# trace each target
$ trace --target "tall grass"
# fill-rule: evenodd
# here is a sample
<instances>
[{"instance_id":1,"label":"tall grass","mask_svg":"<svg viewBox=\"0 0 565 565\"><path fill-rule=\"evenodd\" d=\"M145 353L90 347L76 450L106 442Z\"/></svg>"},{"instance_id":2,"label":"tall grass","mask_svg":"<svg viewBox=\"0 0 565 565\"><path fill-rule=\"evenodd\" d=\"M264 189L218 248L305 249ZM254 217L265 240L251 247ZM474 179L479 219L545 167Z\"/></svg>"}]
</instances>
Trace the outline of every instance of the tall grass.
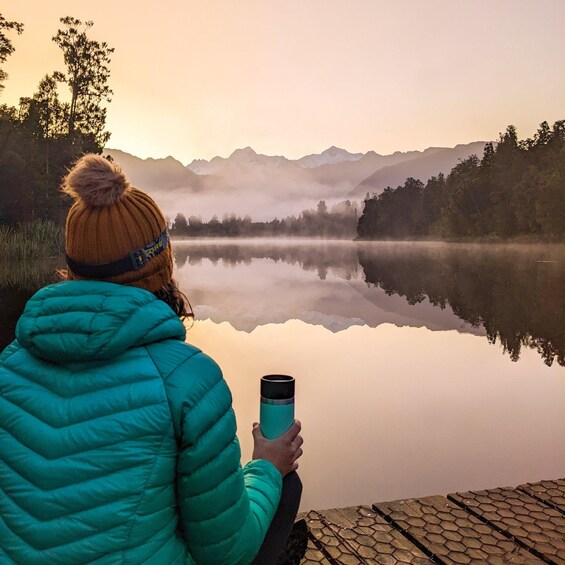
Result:
<instances>
[{"instance_id":1,"label":"tall grass","mask_svg":"<svg viewBox=\"0 0 565 565\"><path fill-rule=\"evenodd\" d=\"M37 220L14 227L0 226L0 286L16 287L35 290L47 284L57 282L56 269L64 266L64 228L49 220Z\"/></svg>"},{"instance_id":2,"label":"tall grass","mask_svg":"<svg viewBox=\"0 0 565 565\"><path fill-rule=\"evenodd\" d=\"M44 286L60 281L60 277L57 276L57 270L64 267L64 260L48 259L20 261L10 261L0 258L0 287L8 287L24 289L34 291Z\"/></svg>"},{"instance_id":3,"label":"tall grass","mask_svg":"<svg viewBox=\"0 0 565 565\"><path fill-rule=\"evenodd\" d=\"M10 260L22 260L56 258L62 257L64 252L64 229L51 220L37 220L14 227L0 226L0 246L2 258Z\"/></svg>"}]
</instances>

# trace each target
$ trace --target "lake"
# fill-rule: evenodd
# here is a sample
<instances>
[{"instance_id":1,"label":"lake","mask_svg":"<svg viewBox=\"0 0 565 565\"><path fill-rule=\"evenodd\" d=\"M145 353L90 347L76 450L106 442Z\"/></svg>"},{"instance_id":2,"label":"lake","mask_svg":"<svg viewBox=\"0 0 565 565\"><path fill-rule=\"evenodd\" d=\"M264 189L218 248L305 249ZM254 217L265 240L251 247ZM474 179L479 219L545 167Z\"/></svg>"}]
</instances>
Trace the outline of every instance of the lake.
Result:
<instances>
[{"instance_id":1,"label":"lake","mask_svg":"<svg viewBox=\"0 0 565 565\"><path fill-rule=\"evenodd\" d=\"M260 375L285 372L297 378L296 416L303 422L304 453L299 469L304 485L302 509L336 507L552 479L565 475L565 358L565 245L492 245L425 243L224 240L174 241L177 280L192 302L197 318L186 339L218 361L232 390L244 462L251 457L251 423L258 419ZM10 340L15 321L32 289L8 286L5 281L0 283L0 303L3 311L2 346Z\"/></svg>"}]
</instances>

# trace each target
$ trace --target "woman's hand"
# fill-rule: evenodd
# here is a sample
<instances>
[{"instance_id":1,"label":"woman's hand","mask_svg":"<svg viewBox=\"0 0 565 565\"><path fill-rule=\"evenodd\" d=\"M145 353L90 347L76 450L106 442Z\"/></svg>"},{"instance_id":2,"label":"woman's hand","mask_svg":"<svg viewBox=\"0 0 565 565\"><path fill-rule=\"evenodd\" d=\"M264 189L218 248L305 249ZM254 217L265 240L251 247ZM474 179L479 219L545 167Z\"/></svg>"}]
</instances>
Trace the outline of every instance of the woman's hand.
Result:
<instances>
[{"instance_id":1,"label":"woman's hand","mask_svg":"<svg viewBox=\"0 0 565 565\"><path fill-rule=\"evenodd\" d=\"M303 440L300 434L301 428L301 423L296 419L289 430L277 438L270 440L266 439L261 432L259 423L253 423L253 434L254 442L253 459L263 459L272 462L283 476L297 469L298 465L297 459L302 456L303 452L302 448Z\"/></svg>"}]
</instances>

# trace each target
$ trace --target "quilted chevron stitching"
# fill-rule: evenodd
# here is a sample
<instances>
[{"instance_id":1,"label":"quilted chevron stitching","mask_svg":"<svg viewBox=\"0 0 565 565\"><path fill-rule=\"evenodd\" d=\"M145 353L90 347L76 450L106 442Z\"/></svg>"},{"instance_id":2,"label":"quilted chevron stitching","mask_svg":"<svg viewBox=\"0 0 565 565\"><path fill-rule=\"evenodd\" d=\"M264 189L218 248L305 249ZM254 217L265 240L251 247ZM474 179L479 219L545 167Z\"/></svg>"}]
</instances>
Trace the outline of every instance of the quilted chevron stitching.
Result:
<instances>
[{"instance_id":1,"label":"quilted chevron stitching","mask_svg":"<svg viewBox=\"0 0 565 565\"><path fill-rule=\"evenodd\" d=\"M15 395L6 399L6 407L11 406L14 408L7 408L11 414L15 412L14 411L31 419L32 424L36 422L36 427L45 426L46 429L57 431L66 431L73 426L80 426L95 421L103 423L115 417L125 413L129 414L136 411L142 410L146 410L150 413L156 407L160 407L165 401L165 398L169 404L169 399L166 391L160 398L158 402L143 403L133 408L129 407L123 410L114 411L102 414L97 412L96 405L93 410L96 415L91 417L85 417L83 413L79 410L72 415L76 418L63 425L57 425L56 421L51 418L46 418L44 413L38 411L36 406L26 406L25 397L16 390ZM85 449L72 450L72 452L59 454L55 457L50 457L43 453L37 451L29 446L29 440L26 436L25 430L12 427L3 431L7 432L5 438L12 437L14 443L12 447L16 448L16 443L22 446L22 449L27 449L37 457L52 461L64 460L66 458L71 458L82 453L95 453L101 450L123 442L134 441L143 437L147 437L147 433L141 434L139 433L132 437L125 437L118 440L96 445L91 444ZM151 467L143 489L145 501L150 493L154 493L161 489L166 489L175 487L169 481L159 485L150 484L156 475L157 462L164 458L162 456L164 446L167 438L171 439L169 429L173 422L169 421L167 430L160 425L158 430L151 432L151 436L163 434L157 455L154 456L152 462L150 455L145 462L139 463L118 469L113 469L110 473L106 472L99 475L99 479L105 479L109 475L123 471L127 471L128 468L136 468L141 465L146 465ZM36 382L31 375L26 373L23 369L18 369L17 364L13 369L8 368L8 374L14 377L14 382L18 388L17 382L23 383L24 382L33 384L33 386L27 385L29 390L36 394L40 394L39 391L44 391L45 396L42 401L49 402L51 394L55 398L62 398L77 399L83 396L87 402L93 393L92 389L78 394L73 393L66 396L61 394L57 389L53 390L43 382ZM112 504L111 500L94 505L90 504L90 508L83 507L78 510L73 510L69 512L65 512L54 518L50 517L48 521L59 519L60 520L93 510L99 507L103 508ZM167 321L167 317L159 316L155 319L153 316L147 321L150 322L150 327L146 332L154 332L159 326ZM34 310L41 310L45 308L44 303L46 299L51 297L55 294L55 290L44 293L41 299L34 304ZM58 485L56 489L45 489L48 491L55 490L55 491L90 481L96 481L96 478L90 476L89 478L79 482L72 481L67 485ZM112 385L106 384L96 391L102 392L119 391L119 387L125 386L123 382ZM4 470L26 482L27 478L17 471L17 470L8 463L5 462ZM18 502L9 495L0 491L0 496L4 495L6 504L14 504L14 508L19 506ZM171 526L177 518L174 516L156 532L151 533L152 537ZM134 520L139 524L140 518L140 513L143 508L143 501L139 500ZM155 548L151 546L152 554L156 554L172 537L162 543L157 539L159 547ZM12 531L12 534L20 538L13 530L11 526L19 527L17 522L10 522L10 525L6 524L6 533L8 536L8 530ZM10 351L10 355L2 359L4 361L23 349L19 343L15 349ZM127 493L117 493L116 501L120 501L133 495ZM96 313L90 320L90 326L89 331L92 333L93 324L95 324L95 317L101 313ZM119 524L107 529L112 530L120 531L125 525ZM102 552L98 557L88 559L85 563L95 561L105 556ZM76 543L79 549L86 538L88 540L91 536L81 537L81 541ZM135 530L135 524L132 520L128 536L132 534ZM148 511L148 518L156 513L148 509L141 513L145 515ZM114 294L109 292L101 304L107 303L108 298ZM146 356L153 361L153 367L157 366L147 350L145 350ZM188 358L183 360L183 363L199 352L194 350ZM58 381L54 380L47 380L48 383L58 386ZM166 512L168 508L158 509L158 517L162 512ZM70 544L66 543L56 545L57 549ZM158 370L157 372L164 386L162 374ZM29 329L37 331L37 319L34 327ZM142 381L149 381L156 377L152 376ZM159 482L163 482L163 477L159 474ZM26 512L30 516L34 518L32 514L23 509L22 512ZM39 551L36 558L39 559L42 554ZM107 556L114 555L114 551L106 554ZM144 470L142 470L140 479L143 479ZM91 535L99 534L102 530L99 530ZM109 344L100 344L102 348ZM75 540L71 540L70 545L74 544ZM83 390L79 383L78 389ZM168 500L168 495L162 499ZM29 547L33 547L31 544L25 544ZM57 332L60 334L69 332ZM78 419L75 414L79 414ZM7 445L12 445L10 441ZM152 525L157 525L153 521ZM72 372L69 377L72 378ZM44 542L41 538L39 541ZM143 306L149 305L145 303ZM121 420L125 420L122 416ZM150 526L152 530L154 526ZM76 564L79 561L75 560ZM13 360L11 359L11 365ZM27 481L31 484L31 481ZM161 409L160 414L162 415ZM170 403L169 408L170 413Z\"/></svg>"},{"instance_id":2,"label":"quilted chevron stitching","mask_svg":"<svg viewBox=\"0 0 565 565\"><path fill-rule=\"evenodd\" d=\"M70 394L67 396L60 394L37 380L33 379L30 375L32 373L23 372L19 372L17 367L5 364L2 365L12 373L10 374L22 379L24 379L31 383L48 391L62 398L76 398L85 395L111 389L118 386L127 386L139 382L144 382L156 379L156 375L147 375L146 378L138 378L134 381L121 382L115 385L105 385L98 388L93 388L84 393L74 394ZM26 350L20 346L14 353L20 353L25 354ZM69 378L72 378L72 374L77 371L70 371ZM132 358L131 361L136 361L138 358Z\"/></svg>"},{"instance_id":3,"label":"quilted chevron stitching","mask_svg":"<svg viewBox=\"0 0 565 565\"><path fill-rule=\"evenodd\" d=\"M44 492L49 493L74 486L83 484L92 480L95 480L116 474L123 471L132 469L141 465L143 463L138 463L126 466L110 471L104 470L105 474L98 475L79 481L76 480L70 483L50 489L51 488L44 488L38 485L27 476L26 476L4 460L3 464L16 475L24 480L38 490ZM9 496L7 492L5 496Z\"/></svg>"},{"instance_id":4,"label":"quilted chevron stitching","mask_svg":"<svg viewBox=\"0 0 565 565\"><path fill-rule=\"evenodd\" d=\"M73 399L100 393L100 392L109 391L116 388L130 386L134 384L147 382L156 379L153 375L146 378L140 378L139 380L128 382L120 382L116 384L107 385L97 389L92 389L82 393L70 394L66 396L58 393L42 383L29 379L27 375L13 372L20 380L24 380L36 386L61 399L67 400L68 399Z\"/></svg>"},{"instance_id":5,"label":"quilted chevron stitching","mask_svg":"<svg viewBox=\"0 0 565 565\"><path fill-rule=\"evenodd\" d=\"M35 446L33 447L20 440L14 433L6 427L2 428L7 432L15 439L25 446L31 451L40 455L42 455ZM59 428L62 429L70 428L76 425L79 426L91 421L107 419L111 419L112 414L107 415L86 420L77 424L73 424ZM82 452L80 449L79 451L65 452L63 454L50 458L44 455L45 460L54 460L75 455ZM154 404L140 407L134 409L117 412L114 414L123 414L136 412L152 406L162 405L162 401ZM57 429L44 422L37 418L37 420L43 423L47 427L53 430ZM103 446L110 445L108 444L102 444L95 447L91 447L88 449L98 449ZM125 437L118 440L115 443L126 441L129 438ZM33 416L24 410L31 417L35 417ZM146 431L145 438L148 435Z\"/></svg>"},{"instance_id":6,"label":"quilted chevron stitching","mask_svg":"<svg viewBox=\"0 0 565 565\"><path fill-rule=\"evenodd\" d=\"M87 533L87 535L81 537L77 537L70 542L60 543L56 545L43 547L38 547L32 544L27 540L20 536L6 520L3 516L3 522L13 535L19 539L29 547L37 551L43 551L63 547L82 542L87 539L107 532L114 529L123 528L127 523L116 525L106 528L96 530L96 531Z\"/></svg>"},{"instance_id":7,"label":"quilted chevron stitching","mask_svg":"<svg viewBox=\"0 0 565 565\"><path fill-rule=\"evenodd\" d=\"M47 461L51 461L59 459L65 457L70 457L72 456L86 453L90 451L94 451L103 448L109 447L117 444L123 442L125 438L122 438L115 441L98 445L94 447L89 446L88 448L84 449L80 449L63 455L52 457L50 458L36 451L5 428L2 429L9 434L13 439L17 441L23 445L29 450L35 454L40 456ZM148 437L146 432L137 436L132 436L131 435L132 439L138 439L141 437ZM127 439L130 440L129 436Z\"/></svg>"},{"instance_id":8,"label":"quilted chevron stitching","mask_svg":"<svg viewBox=\"0 0 565 565\"><path fill-rule=\"evenodd\" d=\"M48 524L48 523L62 520L95 510L104 506L111 506L112 504L116 504L117 500L114 500L96 504L90 507L80 509L58 515L48 519L43 519L37 516L32 512L31 512L14 499L8 492L2 490L5 497L8 500L21 511L41 524ZM136 495L138 493L133 493L119 498L120 501Z\"/></svg>"},{"instance_id":9,"label":"quilted chevron stitching","mask_svg":"<svg viewBox=\"0 0 565 565\"><path fill-rule=\"evenodd\" d=\"M89 533L87 535L69 542L64 543L47 547L39 548L33 545L19 535L5 519L0 516L0 518L13 535L22 541L29 547L36 551L42 551L50 549L58 548L81 542L88 538L114 529L123 528L127 525L127 520L120 524L114 525L104 529L97 529L95 532ZM176 516L173 516L163 527L153 533L152 536L156 536L169 526L171 522L176 521ZM43 524L51 520L38 520L25 509L20 507L16 502L11 501L24 512ZM137 545L129 545L123 550L128 551ZM63 519L74 515L74 512L62 517ZM167 510L166 506L156 512L163 512ZM11 497L8 498L12 501ZM96 557L95 560L100 558Z\"/></svg>"},{"instance_id":10,"label":"quilted chevron stitching","mask_svg":"<svg viewBox=\"0 0 565 565\"><path fill-rule=\"evenodd\" d=\"M13 402L4 395L1 399L24 412L31 417L34 418L46 426L53 430L62 430L86 423L87 422L91 422L112 416L115 416L123 414L127 412L134 412L141 409L153 407L159 405L164 404L163 400L130 408L126 408L122 410L115 410L102 415L89 417L81 420L74 421L71 423L58 426L51 424L28 409L23 407L20 405Z\"/></svg>"}]
</instances>

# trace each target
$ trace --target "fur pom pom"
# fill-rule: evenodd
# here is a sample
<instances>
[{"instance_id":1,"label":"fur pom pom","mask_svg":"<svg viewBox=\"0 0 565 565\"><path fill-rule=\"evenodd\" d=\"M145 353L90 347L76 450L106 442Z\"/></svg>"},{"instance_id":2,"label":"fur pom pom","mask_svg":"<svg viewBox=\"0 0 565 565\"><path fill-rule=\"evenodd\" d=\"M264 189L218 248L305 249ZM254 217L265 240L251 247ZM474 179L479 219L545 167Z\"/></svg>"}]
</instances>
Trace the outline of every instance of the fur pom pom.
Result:
<instances>
[{"instance_id":1,"label":"fur pom pom","mask_svg":"<svg viewBox=\"0 0 565 565\"><path fill-rule=\"evenodd\" d=\"M111 161L97 154L87 154L81 157L63 180L62 191L70 195L77 200L82 201L86 206L95 208L110 206L121 199L130 186L129 182L120 167Z\"/></svg>"}]
</instances>

